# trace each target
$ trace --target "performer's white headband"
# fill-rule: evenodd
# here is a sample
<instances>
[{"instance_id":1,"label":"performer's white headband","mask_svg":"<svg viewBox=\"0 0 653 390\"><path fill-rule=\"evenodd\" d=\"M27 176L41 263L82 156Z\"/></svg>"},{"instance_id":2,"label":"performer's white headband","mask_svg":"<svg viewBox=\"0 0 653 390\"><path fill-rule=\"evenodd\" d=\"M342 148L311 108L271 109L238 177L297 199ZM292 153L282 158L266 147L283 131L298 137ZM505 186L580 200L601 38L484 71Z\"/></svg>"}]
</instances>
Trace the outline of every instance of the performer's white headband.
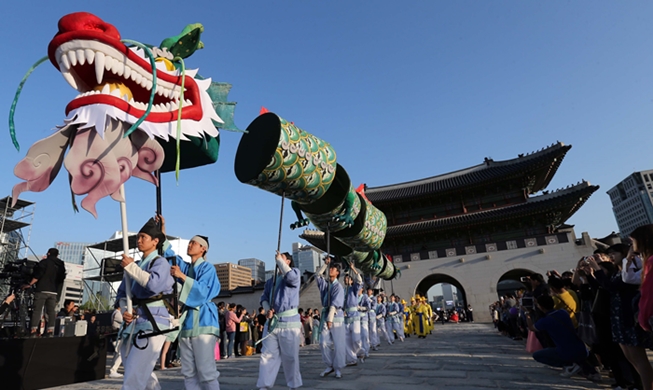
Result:
<instances>
[{"instance_id":1,"label":"performer's white headband","mask_svg":"<svg viewBox=\"0 0 653 390\"><path fill-rule=\"evenodd\" d=\"M190 240L199 244L207 249L208 252L209 247L208 242L203 238L197 235Z\"/></svg>"}]
</instances>

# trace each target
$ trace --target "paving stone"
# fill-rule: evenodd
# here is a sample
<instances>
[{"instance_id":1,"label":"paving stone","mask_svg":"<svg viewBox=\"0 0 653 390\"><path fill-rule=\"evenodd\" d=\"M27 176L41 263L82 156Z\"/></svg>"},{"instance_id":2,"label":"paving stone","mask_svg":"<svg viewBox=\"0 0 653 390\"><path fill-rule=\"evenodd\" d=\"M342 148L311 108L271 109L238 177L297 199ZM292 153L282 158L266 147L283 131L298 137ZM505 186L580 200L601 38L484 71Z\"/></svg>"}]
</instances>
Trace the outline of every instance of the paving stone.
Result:
<instances>
[{"instance_id":1,"label":"paving stone","mask_svg":"<svg viewBox=\"0 0 653 390\"><path fill-rule=\"evenodd\" d=\"M536 362L526 353L523 342L511 340L498 334L490 324L457 324L436 325L435 331L425 339L410 337L404 343L384 344L379 351L371 351L371 356L361 365L343 368L343 379L336 379L333 374L325 378L318 376L324 368L318 346L310 345L300 349L300 367L305 389L380 390L415 390L432 389L481 390L485 389L540 390L610 389L608 378L604 376L605 383L596 384L579 377L567 379L559 376L560 370L551 370ZM258 355L218 361L216 365L221 374L219 381L222 390L249 390L256 389L259 359ZM120 389L122 380L104 379L97 381L81 383L53 388L59 390L107 390ZM156 371L162 390L184 390L183 379L179 368ZM275 383L275 389L287 388L282 368Z\"/></svg>"}]
</instances>

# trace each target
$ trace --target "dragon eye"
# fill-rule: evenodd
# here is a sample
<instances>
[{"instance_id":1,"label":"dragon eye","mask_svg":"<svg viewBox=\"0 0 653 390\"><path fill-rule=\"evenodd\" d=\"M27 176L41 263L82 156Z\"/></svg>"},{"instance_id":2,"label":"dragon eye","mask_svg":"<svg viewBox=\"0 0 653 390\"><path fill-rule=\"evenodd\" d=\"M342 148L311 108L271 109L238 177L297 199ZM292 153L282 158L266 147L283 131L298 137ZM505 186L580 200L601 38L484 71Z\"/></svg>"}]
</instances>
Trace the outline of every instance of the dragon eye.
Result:
<instances>
[{"instance_id":1,"label":"dragon eye","mask_svg":"<svg viewBox=\"0 0 653 390\"><path fill-rule=\"evenodd\" d=\"M154 60L157 62L161 62L165 64L167 70L169 71L173 71L176 69L172 62L166 58L162 57L158 57Z\"/></svg>"}]
</instances>

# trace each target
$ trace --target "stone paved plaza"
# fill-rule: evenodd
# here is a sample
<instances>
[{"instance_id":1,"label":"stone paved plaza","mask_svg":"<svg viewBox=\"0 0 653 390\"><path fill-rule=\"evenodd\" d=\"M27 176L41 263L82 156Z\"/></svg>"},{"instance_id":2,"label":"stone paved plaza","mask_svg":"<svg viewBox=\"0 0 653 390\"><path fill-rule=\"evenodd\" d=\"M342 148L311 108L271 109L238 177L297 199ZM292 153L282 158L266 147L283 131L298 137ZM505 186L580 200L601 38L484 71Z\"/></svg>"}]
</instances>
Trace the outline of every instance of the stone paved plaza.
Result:
<instances>
[{"instance_id":1,"label":"stone paved plaza","mask_svg":"<svg viewBox=\"0 0 653 390\"><path fill-rule=\"evenodd\" d=\"M500 389L588 389L610 388L609 379L604 374L604 383L597 384L580 377L566 379L559 376L560 370L547 368L535 362L524 350L524 342L511 340L498 334L490 324L438 324L432 335L423 340L413 337L392 346L385 344L364 363L343 369L343 379L337 379L332 375L322 379L319 374L324 368L317 346L308 346L300 349L301 369L305 389L357 389L361 390L452 389L468 390L493 388ZM255 389L258 371L258 355L219 361L216 365L221 373L220 382L222 390L248 390ZM184 388L180 368L157 372L163 390L180 390ZM105 379L98 381L58 387L56 389L77 390L120 389L121 380ZM283 373L279 373L275 388L286 388Z\"/></svg>"}]
</instances>

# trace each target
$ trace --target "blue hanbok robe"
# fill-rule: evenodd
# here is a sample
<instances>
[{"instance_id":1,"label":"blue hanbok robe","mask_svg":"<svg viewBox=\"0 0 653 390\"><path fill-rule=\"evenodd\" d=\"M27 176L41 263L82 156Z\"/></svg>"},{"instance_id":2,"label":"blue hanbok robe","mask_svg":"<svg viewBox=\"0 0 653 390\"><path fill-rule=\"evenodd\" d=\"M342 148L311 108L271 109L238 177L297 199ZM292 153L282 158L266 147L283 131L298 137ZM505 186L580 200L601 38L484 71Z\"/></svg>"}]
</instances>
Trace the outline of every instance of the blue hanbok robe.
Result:
<instances>
[{"instance_id":1,"label":"blue hanbok robe","mask_svg":"<svg viewBox=\"0 0 653 390\"><path fill-rule=\"evenodd\" d=\"M186 277L184 282L179 281L182 285L178 300L183 304L180 318L181 326L179 336L183 338L197 336L201 334L211 334L220 337L219 320L217 307L212 301L220 292L221 286L214 265L207 262L202 258L198 258L194 263L188 263L174 253L168 243L165 254L168 259L176 255L177 264Z\"/></svg>"},{"instance_id":2,"label":"blue hanbok robe","mask_svg":"<svg viewBox=\"0 0 653 390\"><path fill-rule=\"evenodd\" d=\"M293 309L297 309L299 305L299 290L301 283L301 278L299 268L293 268L284 275L277 275L277 285L274 290L274 302L270 302L272 292L272 288L274 279L269 279L264 286L264 291L259 302L268 302L278 318L279 323L288 323L288 327L290 323L294 323L301 325L301 320L299 314L285 315L281 314ZM286 325L281 326L286 328Z\"/></svg>"},{"instance_id":3,"label":"blue hanbok robe","mask_svg":"<svg viewBox=\"0 0 653 390\"><path fill-rule=\"evenodd\" d=\"M167 295L172 293L173 279L170 273L170 266L166 259L160 256L154 251L144 258L136 262L140 268L150 274L146 286L142 286L135 281L130 279L132 298L139 299L145 299L153 297L159 294ZM161 301L147 304L152 316L160 330L169 329L171 316L167 309ZM140 305L137 309L137 318L123 330L122 335L126 337L133 332L135 333L141 330L146 331L152 331L153 327L147 317L143 308ZM119 287L116 298L116 306L121 299L126 297L125 286L125 279L124 277Z\"/></svg>"}]
</instances>

